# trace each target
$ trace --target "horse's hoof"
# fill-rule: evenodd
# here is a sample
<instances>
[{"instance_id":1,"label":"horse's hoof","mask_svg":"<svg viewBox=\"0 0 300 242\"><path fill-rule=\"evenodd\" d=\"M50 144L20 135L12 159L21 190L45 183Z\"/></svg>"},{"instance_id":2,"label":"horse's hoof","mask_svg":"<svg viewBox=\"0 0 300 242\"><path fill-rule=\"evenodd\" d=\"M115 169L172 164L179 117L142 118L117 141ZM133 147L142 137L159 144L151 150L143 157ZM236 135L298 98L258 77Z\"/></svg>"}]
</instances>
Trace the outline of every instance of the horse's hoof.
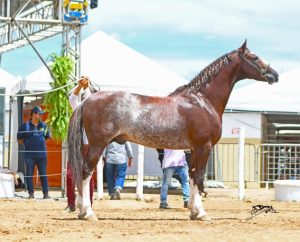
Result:
<instances>
[{"instance_id":1,"label":"horse's hoof","mask_svg":"<svg viewBox=\"0 0 300 242\"><path fill-rule=\"evenodd\" d=\"M89 221L98 221L98 219L95 214L91 214L90 216L86 217L86 220Z\"/></svg>"},{"instance_id":2,"label":"horse's hoof","mask_svg":"<svg viewBox=\"0 0 300 242\"><path fill-rule=\"evenodd\" d=\"M194 214L191 214L190 217L191 220L196 220L198 215L198 213Z\"/></svg>"},{"instance_id":3,"label":"horse's hoof","mask_svg":"<svg viewBox=\"0 0 300 242\"><path fill-rule=\"evenodd\" d=\"M84 213L80 214L78 214L78 219L83 220L85 219L86 213L85 211Z\"/></svg>"},{"instance_id":4,"label":"horse's hoof","mask_svg":"<svg viewBox=\"0 0 300 242\"><path fill-rule=\"evenodd\" d=\"M212 220L209 215L206 214L201 216L197 216L200 214L191 214L190 217L191 220L195 220L206 221L210 221Z\"/></svg>"}]
</instances>

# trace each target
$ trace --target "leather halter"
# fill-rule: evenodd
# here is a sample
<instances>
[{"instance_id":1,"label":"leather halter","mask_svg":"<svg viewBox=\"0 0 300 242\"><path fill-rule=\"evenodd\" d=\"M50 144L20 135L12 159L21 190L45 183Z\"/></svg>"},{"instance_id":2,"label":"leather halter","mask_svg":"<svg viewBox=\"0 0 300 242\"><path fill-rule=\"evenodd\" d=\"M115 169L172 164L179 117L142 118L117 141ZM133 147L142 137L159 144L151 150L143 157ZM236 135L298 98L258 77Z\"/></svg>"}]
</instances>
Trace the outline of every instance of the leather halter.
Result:
<instances>
[{"instance_id":1,"label":"leather halter","mask_svg":"<svg viewBox=\"0 0 300 242\"><path fill-rule=\"evenodd\" d=\"M264 67L260 65L259 60L260 59L256 56L254 57L258 58L254 60L252 59L247 58L247 54L251 52L250 51L246 49L244 53L242 54L244 55L240 55L244 61L245 61L255 68L261 75L261 76L265 78L265 76L270 66L270 64L267 65L265 69Z\"/></svg>"}]
</instances>

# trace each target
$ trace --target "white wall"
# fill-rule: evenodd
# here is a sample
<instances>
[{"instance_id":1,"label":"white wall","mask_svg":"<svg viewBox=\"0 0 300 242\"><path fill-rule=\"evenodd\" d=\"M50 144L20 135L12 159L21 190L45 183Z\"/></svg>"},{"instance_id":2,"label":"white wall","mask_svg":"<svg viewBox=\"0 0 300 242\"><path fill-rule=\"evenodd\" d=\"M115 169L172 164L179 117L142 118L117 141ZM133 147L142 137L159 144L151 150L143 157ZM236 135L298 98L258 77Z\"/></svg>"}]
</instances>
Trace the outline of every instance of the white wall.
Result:
<instances>
[{"instance_id":1,"label":"white wall","mask_svg":"<svg viewBox=\"0 0 300 242\"><path fill-rule=\"evenodd\" d=\"M261 139L262 135L262 124L261 113L257 112L246 112L242 113L224 113L223 116L223 123L222 138L238 138L239 136L239 128L241 127L245 127L245 134L246 138L252 138Z\"/></svg>"},{"instance_id":2,"label":"white wall","mask_svg":"<svg viewBox=\"0 0 300 242\"><path fill-rule=\"evenodd\" d=\"M158 159L158 154L156 150L156 149L145 147L144 162L144 176L162 176L162 170L160 166L160 163ZM134 163L132 167L127 170L127 175L136 175L137 173L137 158L138 154L137 151L137 147L138 145L134 143L130 143L132 144L134 159Z\"/></svg>"}]
</instances>

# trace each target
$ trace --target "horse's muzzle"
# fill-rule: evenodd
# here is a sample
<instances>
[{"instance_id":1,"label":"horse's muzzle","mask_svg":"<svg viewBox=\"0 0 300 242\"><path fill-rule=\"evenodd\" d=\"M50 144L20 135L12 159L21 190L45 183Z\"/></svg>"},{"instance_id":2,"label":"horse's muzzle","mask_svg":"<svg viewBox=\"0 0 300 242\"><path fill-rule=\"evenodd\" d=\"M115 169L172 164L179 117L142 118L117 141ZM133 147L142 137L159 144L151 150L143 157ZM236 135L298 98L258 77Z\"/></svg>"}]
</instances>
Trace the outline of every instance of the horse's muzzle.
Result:
<instances>
[{"instance_id":1,"label":"horse's muzzle","mask_svg":"<svg viewBox=\"0 0 300 242\"><path fill-rule=\"evenodd\" d=\"M272 84L278 82L279 76L277 72L275 73L268 73L264 74L264 78L267 80L268 84Z\"/></svg>"}]
</instances>

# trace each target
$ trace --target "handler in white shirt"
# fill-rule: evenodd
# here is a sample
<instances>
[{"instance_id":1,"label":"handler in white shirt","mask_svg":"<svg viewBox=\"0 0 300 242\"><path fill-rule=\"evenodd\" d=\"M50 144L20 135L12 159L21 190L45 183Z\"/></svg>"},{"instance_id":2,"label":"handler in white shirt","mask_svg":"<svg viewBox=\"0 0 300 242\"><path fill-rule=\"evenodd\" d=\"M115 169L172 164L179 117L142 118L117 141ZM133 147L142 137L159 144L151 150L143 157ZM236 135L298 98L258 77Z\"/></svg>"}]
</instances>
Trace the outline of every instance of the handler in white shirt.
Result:
<instances>
[{"instance_id":1,"label":"handler in white shirt","mask_svg":"<svg viewBox=\"0 0 300 242\"><path fill-rule=\"evenodd\" d=\"M69 97L69 102L74 112L77 106L79 106L80 102L78 97L82 88L84 89L84 98L90 97L91 93L89 85L90 83L89 78L82 76L78 82L78 84L73 90ZM67 190L67 200L68 204L66 208L65 207L65 211L70 213L75 211L75 187L71 168L68 161L67 166L67 172L66 176L67 176L66 182ZM93 202L94 183L94 180L93 175L90 181L90 196L91 206ZM85 132L83 132L83 142L86 150L88 143L88 141Z\"/></svg>"}]
</instances>

